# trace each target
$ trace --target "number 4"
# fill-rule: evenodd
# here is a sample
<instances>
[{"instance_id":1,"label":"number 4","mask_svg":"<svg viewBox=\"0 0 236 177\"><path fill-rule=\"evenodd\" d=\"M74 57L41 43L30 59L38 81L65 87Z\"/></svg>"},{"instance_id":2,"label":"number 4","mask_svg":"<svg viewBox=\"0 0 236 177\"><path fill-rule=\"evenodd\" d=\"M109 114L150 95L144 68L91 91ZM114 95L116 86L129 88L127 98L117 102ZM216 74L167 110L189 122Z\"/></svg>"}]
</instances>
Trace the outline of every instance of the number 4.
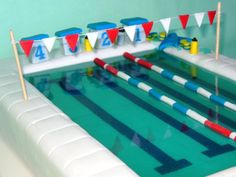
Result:
<instances>
[{"instance_id":1,"label":"number 4","mask_svg":"<svg viewBox=\"0 0 236 177\"><path fill-rule=\"evenodd\" d=\"M41 45L40 45L36 48L35 57L40 59L41 60L47 58L45 56L45 52L44 54L43 49Z\"/></svg>"}]
</instances>

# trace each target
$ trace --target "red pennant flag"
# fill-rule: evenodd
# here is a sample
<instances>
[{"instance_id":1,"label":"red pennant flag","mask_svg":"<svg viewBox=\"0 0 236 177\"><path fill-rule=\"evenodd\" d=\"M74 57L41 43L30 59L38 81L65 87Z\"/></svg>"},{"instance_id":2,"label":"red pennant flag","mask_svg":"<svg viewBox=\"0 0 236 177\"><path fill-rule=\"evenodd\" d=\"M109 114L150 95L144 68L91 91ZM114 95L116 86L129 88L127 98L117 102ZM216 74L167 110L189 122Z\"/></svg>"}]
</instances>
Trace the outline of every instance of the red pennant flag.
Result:
<instances>
[{"instance_id":1,"label":"red pennant flag","mask_svg":"<svg viewBox=\"0 0 236 177\"><path fill-rule=\"evenodd\" d=\"M19 42L26 56L29 57L31 51L34 41L35 40L22 40Z\"/></svg>"},{"instance_id":2,"label":"red pennant flag","mask_svg":"<svg viewBox=\"0 0 236 177\"><path fill-rule=\"evenodd\" d=\"M114 43L118 35L119 31L119 29L118 29L114 28L116 29L112 29L106 30L106 31L111 42Z\"/></svg>"},{"instance_id":3,"label":"red pennant flag","mask_svg":"<svg viewBox=\"0 0 236 177\"><path fill-rule=\"evenodd\" d=\"M186 29L187 23L188 23L189 15L185 14L187 15L179 15L179 18L181 22L183 29Z\"/></svg>"},{"instance_id":4,"label":"red pennant flag","mask_svg":"<svg viewBox=\"0 0 236 177\"><path fill-rule=\"evenodd\" d=\"M146 36L147 38L152 29L153 25L153 21L145 23L143 23L142 26L144 30Z\"/></svg>"},{"instance_id":5,"label":"red pennant flag","mask_svg":"<svg viewBox=\"0 0 236 177\"><path fill-rule=\"evenodd\" d=\"M77 45L78 37L79 39L79 34L70 34L72 35L67 35L65 38L69 46L72 51L75 51Z\"/></svg>"},{"instance_id":6,"label":"red pennant flag","mask_svg":"<svg viewBox=\"0 0 236 177\"><path fill-rule=\"evenodd\" d=\"M210 25L212 25L216 14L216 11L208 11L208 16L210 23Z\"/></svg>"}]
</instances>

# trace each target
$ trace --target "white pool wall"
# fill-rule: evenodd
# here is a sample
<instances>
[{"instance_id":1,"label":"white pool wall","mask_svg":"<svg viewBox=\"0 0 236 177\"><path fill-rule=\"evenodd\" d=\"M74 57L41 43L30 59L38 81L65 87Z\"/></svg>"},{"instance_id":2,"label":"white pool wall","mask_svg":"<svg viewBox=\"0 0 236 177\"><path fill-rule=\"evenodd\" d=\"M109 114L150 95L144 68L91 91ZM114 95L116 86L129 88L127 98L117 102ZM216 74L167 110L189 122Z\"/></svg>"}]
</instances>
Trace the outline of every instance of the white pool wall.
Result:
<instances>
[{"instance_id":1,"label":"white pool wall","mask_svg":"<svg viewBox=\"0 0 236 177\"><path fill-rule=\"evenodd\" d=\"M87 177L108 177L112 176L117 177L134 177L138 176L131 169L85 131L81 127L70 120L71 119L61 111L31 85L26 80L26 84L29 97L28 101L23 100L20 84L18 77L14 68L14 62L5 60L0 60L0 67L0 132L6 142L11 145L30 168L39 177L76 177L80 176Z\"/></svg>"}]
</instances>

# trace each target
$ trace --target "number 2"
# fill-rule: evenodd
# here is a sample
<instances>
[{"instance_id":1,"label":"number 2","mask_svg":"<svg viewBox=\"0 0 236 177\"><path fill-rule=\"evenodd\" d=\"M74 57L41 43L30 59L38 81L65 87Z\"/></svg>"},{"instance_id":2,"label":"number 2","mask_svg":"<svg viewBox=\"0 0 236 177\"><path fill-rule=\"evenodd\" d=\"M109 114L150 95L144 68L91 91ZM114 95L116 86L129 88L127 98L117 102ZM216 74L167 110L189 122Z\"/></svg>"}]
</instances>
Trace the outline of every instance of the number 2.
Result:
<instances>
[{"instance_id":1,"label":"number 2","mask_svg":"<svg viewBox=\"0 0 236 177\"><path fill-rule=\"evenodd\" d=\"M107 33L105 32L103 33L101 38L103 39L102 46L109 46L110 45L110 41Z\"/></svg>"}]
</instances>

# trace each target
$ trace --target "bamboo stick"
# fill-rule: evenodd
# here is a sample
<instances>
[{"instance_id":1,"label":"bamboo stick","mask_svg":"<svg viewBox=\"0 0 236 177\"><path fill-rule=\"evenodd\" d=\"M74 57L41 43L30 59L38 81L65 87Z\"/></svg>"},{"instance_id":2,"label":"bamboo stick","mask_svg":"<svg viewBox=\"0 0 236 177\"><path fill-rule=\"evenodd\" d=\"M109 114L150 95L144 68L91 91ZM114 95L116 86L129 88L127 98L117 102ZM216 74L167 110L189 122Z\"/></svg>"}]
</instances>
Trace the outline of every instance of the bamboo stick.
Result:
<instances>
[{"instance_id":1,"label":"bamboo stick","mask_svg":"<svg viewBox=\"0 0 236 177\"><path fill-rule=\"evenodd\" d=\"M217 61L219 58L219 54L220 40L220 25L221 21L220 23L221 19L221 2L218 2L217 11L217 27L216 31L217 29L216 34L216 55L215 57Z\"/></svg>"},{"instance_id":2,"label":"bamboo stick","mask_svg":"<svg viewBox=\"0 0 236 177\"><path fill-rule=\"evenodd\" d=\"M19 57L17 50L16 44L13 31L10 30L10 36L12 44L13 51L14 53L17 66L19 78L21 85L23 96L24 100L27 101L28 99L28 95L26 89L25 83L24 81L23 74L20 62Z\"/></svg>"}]
</instances>

